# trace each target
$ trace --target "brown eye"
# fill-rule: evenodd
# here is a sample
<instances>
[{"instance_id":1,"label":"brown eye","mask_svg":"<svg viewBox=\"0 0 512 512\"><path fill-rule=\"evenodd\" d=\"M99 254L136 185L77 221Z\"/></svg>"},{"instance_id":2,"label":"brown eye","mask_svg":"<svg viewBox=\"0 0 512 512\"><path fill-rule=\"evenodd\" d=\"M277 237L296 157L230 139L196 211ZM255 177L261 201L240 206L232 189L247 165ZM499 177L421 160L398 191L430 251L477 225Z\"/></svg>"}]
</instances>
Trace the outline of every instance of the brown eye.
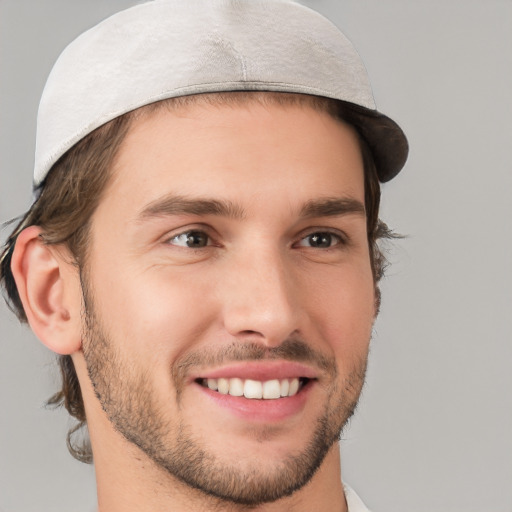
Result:
<instances>
[{"instance_id":1,"label":"brown eye","mask_svg":"<svg viewBox=\"0 0 512 512\"><path fill-rule=\"evenodd\" d=\"M207 234L201 231L188 231L175 236L171 238L170 243L177 246L181 247L196 248L201 248L205 247L209 245L209 238Z\"/></svg>"},{"instance_id":2,"label":"brown eye","mask_svg":"<svg viewBox=\"0 0 512 512\"><path fill-rule=\"evenodd\" d=\"M342 241L340 237L332 233L326 232L317 232L309 235L305 237L299 242L299 246L304 247L318 248L321 249L326 248L330 248L341 243Z\"/></svg>"}]
</instances>

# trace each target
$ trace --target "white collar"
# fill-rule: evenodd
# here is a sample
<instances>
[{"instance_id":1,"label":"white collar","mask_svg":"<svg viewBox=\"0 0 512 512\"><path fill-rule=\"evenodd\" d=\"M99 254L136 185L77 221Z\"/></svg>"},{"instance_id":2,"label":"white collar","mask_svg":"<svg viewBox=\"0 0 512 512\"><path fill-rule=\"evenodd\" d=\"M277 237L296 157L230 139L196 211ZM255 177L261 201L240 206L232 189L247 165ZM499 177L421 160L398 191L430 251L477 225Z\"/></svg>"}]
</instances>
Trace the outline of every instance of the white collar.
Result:
<instances>
[{"instance_id":1,"label":"white collar","mask_svg":"<svg viewBox=\"0 0 512 512\"><path fill-rule=\"evenodd\" d=\"M348 512L370 512L359 497L355 492L355 491L348 486L344 484L344 490L347 503L348 507Z\"/></svg>"}]
</instances>

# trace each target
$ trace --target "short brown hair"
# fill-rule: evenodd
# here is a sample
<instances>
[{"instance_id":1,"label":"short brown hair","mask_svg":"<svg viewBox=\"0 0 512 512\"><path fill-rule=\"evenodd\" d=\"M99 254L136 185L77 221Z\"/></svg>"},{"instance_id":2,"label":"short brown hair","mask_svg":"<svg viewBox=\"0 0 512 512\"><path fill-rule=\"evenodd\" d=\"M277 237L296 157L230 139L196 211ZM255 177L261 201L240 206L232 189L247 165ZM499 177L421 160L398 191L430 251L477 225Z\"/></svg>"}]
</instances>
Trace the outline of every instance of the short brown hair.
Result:
<instances>
[{"instance_id":1,"label":"short brown hair","mask_svg":"<svg viewBox=\"0 0 512 512\"><path fill-rule=\"evenodd\" d=\"M213 93L169 99L144 107L115 119L92 132L74 146L55 164L39 189L37 199L7 239L0 257L0 285L4 288L6 300L10 308L23 323L27 320L11 270L11 259L18 235L28 226L35 225L42 227L42 241L47 244L65 244L70 251L78 268L83 268L86 264L91 218L111 177L111 170L115 158L134 118L165 107L171 110L199 102L214 105L239 105L254 101L266 104L291 105L305 105L326 113L337 119L351 124L352 107L340 101L321 97L283 93L257 92L233 92L229 93ZM376 287L376 310L380 303L380 294L377 284L383 275L386 260L376 241L394 236L378 217L380 201L380 186L375 163L364 139L359 136L364 166L365 202L367 221L367 232L373 276ZM72 435L87 423L81 390L71 356L59 356L62 384L61 389L48 400L48 405L63 406L79 423L68 432L67 443L73 457L85 462L92 462L90 447L72 443Z\"/></svg>"}]
</instances>

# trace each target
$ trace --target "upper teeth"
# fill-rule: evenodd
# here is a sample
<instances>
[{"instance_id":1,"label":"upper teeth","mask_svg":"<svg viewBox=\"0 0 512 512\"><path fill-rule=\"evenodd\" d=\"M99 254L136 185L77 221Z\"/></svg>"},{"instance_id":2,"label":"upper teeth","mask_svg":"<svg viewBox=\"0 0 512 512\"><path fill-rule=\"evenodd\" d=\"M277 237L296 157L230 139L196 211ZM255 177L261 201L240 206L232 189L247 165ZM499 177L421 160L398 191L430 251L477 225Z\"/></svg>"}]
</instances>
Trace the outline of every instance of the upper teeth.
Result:
<instances>
[{"instance_id":1,"label":"upper teeth","mask_svg":"<svg viewBox=\"0 0 512 512\"><path fill-rule=\"evenodd\" d=\"M222 394L228 394L234 396L243 396L250 399L276 399L282 397L287 397L295 395L298 392L300 384L299 378L285 379L280 380L276 379L265 381L263 382L249 379L243 380L239 378L221 378L215 379L209 378L204 382L211 390L215 390Z\"/></svg>"}]
</instances>

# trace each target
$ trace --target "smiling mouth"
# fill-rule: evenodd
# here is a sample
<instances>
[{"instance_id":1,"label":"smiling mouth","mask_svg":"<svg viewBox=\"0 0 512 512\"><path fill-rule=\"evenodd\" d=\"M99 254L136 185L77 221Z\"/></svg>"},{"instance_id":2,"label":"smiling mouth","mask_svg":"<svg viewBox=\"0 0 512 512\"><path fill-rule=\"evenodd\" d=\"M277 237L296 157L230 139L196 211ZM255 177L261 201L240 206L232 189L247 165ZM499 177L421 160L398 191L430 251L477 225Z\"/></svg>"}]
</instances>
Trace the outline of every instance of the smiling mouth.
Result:
<instances>
[{"instance_id":1,"label":"smiling mouth","mask_svg":"<svg viewBox=\"0 0 512 512\"><path fill-rule=\"evenodd\" d=\"M236 397L244 397L248 399L272 400L294 396L302 390L309 382L313 380L305 377L296 377L287 379L275 379L263 381L237 378L202 378L196 379L196 382L202 386L220 394L229 395Z\"/></svg>"}]
</instances>

